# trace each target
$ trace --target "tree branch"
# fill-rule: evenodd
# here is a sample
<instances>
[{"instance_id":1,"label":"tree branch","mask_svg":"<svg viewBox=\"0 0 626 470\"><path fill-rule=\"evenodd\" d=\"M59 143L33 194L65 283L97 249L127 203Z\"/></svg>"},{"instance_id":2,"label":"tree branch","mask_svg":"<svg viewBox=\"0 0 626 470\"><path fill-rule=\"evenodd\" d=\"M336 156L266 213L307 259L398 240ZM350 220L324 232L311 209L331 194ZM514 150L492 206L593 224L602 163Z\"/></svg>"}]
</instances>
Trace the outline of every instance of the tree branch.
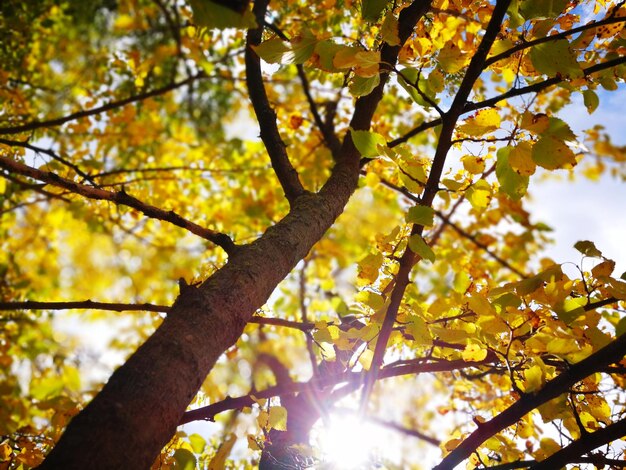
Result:
<instances>
[{"instance_id":1,"label":"tree branch","mask_svg":"<svg viewBox=\"0 0 626 470\"><path fill-rule=\"evenodd\" d=\"M31 300L16 302L0 302L0 311L17 310L58 310L81 309L92 309L114 311L120 312L127 311L140 311L161 312L166 313L170 311L170 306L158 305L147 303L132 304L124 303L116 303L100 302L89 300L79 301L51 302L32 301Z\"/></svg>"},{"instance_id":2,"label":"tree branch","mask_svg":"<svg viewBox=\"0 0 626 470\"><path fill-rule=\"evenodd\" d=\"M626 335L622 335L611 343L580 362L574 365L552 380L536 393L525 395L518 401L489 421L483 423L433 469L442 470L451 470L469 456L487 439L515 423L532 410L568 391L572 385L606 366L619 361L623 358L626 350Z\"/></svg>"},{"instance_id":3,"label":"tree branch","mask_svg":"<svg viewBox=\"0 0 626 470\"><path fill-rule=\"evenodd\" d=\"M0 128L0 135L18 134L19 133L31 131L42 128L59 126L68 122L82 118L94 115L124 106L128 104L144 100L148 98L161 95L189 84L199 79L207 77L202 71L182 81L171 83L163 87L126 98L118 101L114 101L98 107L73 113L63 117L41 121L32 121L28 123L16 126Z\"/></svg>"},{"instance_id":4,"label":"tree branch","mask_svg":"<svg viewBox=\"0 0 626 470\"><path fill-rule=\"evenodd\" d=\"M553 454L544 460L530 467L533 470L549 470L563 467L567 463L579 461L580 456L600 446L621 438L626 436L626 419L622 419L603 428L592 433L587 434Z\"/></svg>"},{"instance_id":5,"label":"tree branch","mask_svg":"<svg viewBox=\"0 0 626 470\"><path fill-rule=\"evenodd\" d=\"M95 184L91 176L83 172L77 165L76 165L62 157L51 149L46 149L32 145L27 142L10 140L2 138L0 138L0 143L10 146L18 146L35 152L44 154L49 156L60 163L72 169L75 173L93 184Z\"/></svg>"},{"instance_id":6,"label":"tree branch","mask_svg":"<svg viewBox=\"0 0 626 470\"><path fill-rule=\"evenodd\" d=\"M496 105L500 101L510 98L527 94L540 92L549 87L566 81L565 77L555 77L524 87L512 89L495 97L478 102L468 102L463 110L461 114L465 114L477 110ZM392 148L405 142L416 135L426 130L442 124L442 118L438 118L431 121L425 122L417 126L402 136L391 141L387 142L388 147ZM585 68L582 71L585 76L626 63L626 57L620 57Z\"/></svg>"},{"instance_id":7,"label":"tree branch","mask_svg":"<svg viewBox=\"0 0 626 470\"><path fill-rule=\"evenodd\" d=\"M256 391L252 393L238 397L227 397L223 400L203 407L187 411L181 420L179 425L198 420L204 420L213 421L216 415L225 411L253 406L258 399L270 398L285 395L290 395L295 393L313 391L330 386L334 386L341 383L362 383L364 372L346 372L345 373L313 379L307 382L298 382L273 386L261 391ZM439 361L431 363L416 363L408 365L382 368L379 375L380 379L424 373L444 372L486 365L488 361L474 362L468 362L461 360L451 360L449 361Z\"/></svg>"},{"instance_id":8,"label":"tree branch","mask_svg":"<svg viewBox=\"0 0 626 470\"><path fill-rule=\"evenodd\" d=\"M297 172L291 163L287 154L286 146L279 133L276 121L276 114L269 102L263 82L260 59L252 48L260 44L264 27L264 17L270 0L259 0L254 3L253 11L256 16L258 27L248 31L245 52L246 82L251 102L255 112L260 128L260 136L267 150L272 166L290 204L292 205L296 198L305 192Z\"/></svg>"},{"instance_id":9,"label":"tree branch","mask_svg":"<svg viewBox=\"0 0 626 470\"><path fill-rule=\"evenodd\" d=\"M300 64L297 65L297 72L302 84L302 87L309 105L311 113L318 128L322 134L323 138L335 161L339 159L341 148L341 143L333 130L332 123L324 122L321 116L311 93L309 82L303 66Z\"/></svg>"},{"instance_id":10,"label":"tree branch","mask_svg":"<svg viewBox=\"0 0 626 470\"><path fill-rule=\"evenodd\" d=\"M465 113L484 108L496 105L498 102L506 99L531 93L536 93L544 90L549 87L566 81L566 78L557 76L522 88L513 88L502 94L477 103L471 102L467 103L463 111ZM622 56L608 61L599 63L589 67L582 69L584 76L588 76L594 73L614 67L626 63L626 56Z\"/></svg>"},{"instance_id":11,"label":"tree branch","mask_svg":"<svg viewBox=\"0 0 626 470\"><path fill-rule=\"evenodd\" d=\"M442 118L443 124L430 172L419 205L430 208L438 189L446 158L451 145L451 140L457 120L462 113L467 99L475 83L484 67L484 62L501 28L501 25L511 0L498 0L495 6L491 18L475 54L472 58L450 108ZM415 263L418 259L408 246L399 263L399 268L396 278L396 283L392 291L389 305L386 312L376 344L371 366L366 378L361 399L361 410L364 411L377 378L378 370L382 364L387 346L405 290L410 281L410 273ZM415 224L412 229L411 236L417 235L422 236L424 225Z\"/></svg>"},{"instance_id":12,"label":"tree branch","mask_svg":"<svg viewBox=\"0 0 626 470\"><path fill-rule=\"evenodd\" d=\"M202 227L182 217L173 211L167 211L147 204L126 193L123 189L116 192L107 191L78 183L62 177L54 173L40 170L26 165L4 156L0 156L0 168L47 183L51 185L66 189L71 192L93 200L103 200L130 207L141 212L148 217L169 222L213 243L222 248L229 254L233 253L237 247L231 239L225 234Z\"/></svg>"},{"instance_id":13,"label":"tree branch","mask_svg":"<svg viewBox=\"0 0 626 470\"><path fill-rule=\"evenodd\" d=\"M512 55L517 52L546 42L554 41L565 38L574 34L587 30L597 28L604 25L612 24L626 21L626 18L622 17L609 17L599 21L593 21L587 24L563 32L529 41L523 41L519 44L509 49L487 59L485 65L489 66Z\"/></svg>"}]
</instances>

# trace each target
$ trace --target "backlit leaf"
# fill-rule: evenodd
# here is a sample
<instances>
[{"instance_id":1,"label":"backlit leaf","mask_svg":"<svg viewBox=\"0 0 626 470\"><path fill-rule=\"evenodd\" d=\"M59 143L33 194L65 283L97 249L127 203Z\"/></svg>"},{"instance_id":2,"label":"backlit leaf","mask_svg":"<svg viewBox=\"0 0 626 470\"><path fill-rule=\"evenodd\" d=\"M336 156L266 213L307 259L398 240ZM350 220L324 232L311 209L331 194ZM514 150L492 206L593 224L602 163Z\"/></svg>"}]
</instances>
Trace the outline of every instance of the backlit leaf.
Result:
<instances>
[{"instance_id":1,"label":"backlit leaf","mask_svg":"<svg viewBox=\"0 0 626 470\"><path fill-rule=\"evenodd\" d=\"M465 120L467 121L458 128L463 132L471 136L475 136L479 137L498 129L500 127L501 119L497 109L489 108L478 111L475 115Z\"/></svg>"},{"instance_id":2,"label":"backlit leaf","mask_svg":"<svg viewBox=\"0 0 626 470\"><path fill-rule=\"evenodd\" d=\"M452 74L456 73L462 69L466 64L469 58L454 42L450 41L439 51L438 59L440 67L446 72Z\"/></svg>"},{"instance_id":3,"label":"backlit leaf","mask_svg":"<svg viewBox=\"0 0 626 470\"><path fill-rule=\"evenodd\" d=\"M569 44L567 40L558 40L543 43L533 47L531 50L530 55L533 65L537 71L550 77L560 76L565 77L574 78L582 76L582 70L574 55L569 48Z\"/></svg>"},{"instance_id":4,"label":"backlit leaf","mask_svg":"<svg viewBox=\"0 0 626 470\"><path fill-rule=\"evenodd\" d=\"M400 39L398 33L398 20L395 16L391 10L386 16L381 28L381 32L382 38L385 42L392 46L400 45Z\"/></svg>"},{"instance_id":5,"label":"backlit leaf","mask_svg":"<svg viewBox=\"0 0 626 470\"><path fill-rule=\"evenodd\" d=\"M511 199L518 200L526 194L529 182L528 176L523 175L513 169L510 163L510 156L515 149L511 149L510 147L503 147L497 152L496 174L499 182L501 190L505 192ZM517 150L518 156L522 151ZM522 156L523 159L528 157Z\"/></svg>"},{"instance_id":6,"label":"backlit leaf","mask_svg":"<svg viewBox=\"0 0 626 470\"><path fill-rule=\"evenodd\" d=\"M371 21L376 21L386 6L390 2L387 0L362 0L361 9L362 16L364 20Z\"/></svg>"},{"instance_id":7,"label":"backlit leaf","mask_svg":"<svg viewBox=\"0 0 626 470\"><path fill-rule=\"evenodd\" d=\"M434 210L430 207L418 205L410 208L406 216L406 222L429 227L434 224Z\"/></svg>"},{"instance_id":8,"label":"backlit leaf","mask_svg":"<svg viewBox=\"0 0 626 470\"><path fill-rule=\"evenodd\" d=\"M602 257L602 254L600 250L598 250L593 242L586 240L582 240L584 241L579 241L574 244L574 248L584 255L592 257Z\"/></svg>"},{"instance_id":9,"label":"backlit leaf","mask_svg":"<svg viewBox=\"0 0 626 470\"><path fill-rule=\"evenodd\" d=\"M369 95L380 83L380 75L377 74L370 77L354 76L351 81L349 85L349 91L351 95L357 97Z\"/></svg>"},{"instance_id":10,"label":"backlit leaf","mask_svg":"<svg viewBox=\"0 0 626 470\"><path fill-rule=\"evenodd\" d=\"M596 110L599 105L599 97L592 89L588 89L583 91L584 104L587 109L588 113L591 114Z\"/></svg>"},{"instance_id":11,"label":"backlit leaf","mask_svg":"<svg viewBox=\"0 0 626 470\"><path fill-rule=\"evenodd\" d=\"M174 460L176 461L177 467L183 470L195 470L196 466L196 458L193 453L186 449L180 448L175 450L174 455ZM213 468L218 468L217 466Z\"/></svg>"},{"instance_id":12,"label":"backlit leaf","mask_svg":"<svg viewBox=\"0 0 626 470\"><path fill-rule=\"evenodd\" d=\"M511 148L508 158L508 162L511 168L517 173L522 176L530 176L535 173L536 165L532 158L532 146L530 142L524 141Z\"/></svg>"},{"instance_id":13,"label":"backlit leaf","mask_svg":"<svg viewBox=\"0 0 626 470\"><path fill-rule=\"evenodd\" d=\"M251 10L247 9L241 13L216 2L208 0L190 0L189 3L192 9L194 22L199 26L211 29L217 29L236 28L243 29L256 27L256 20Z\"/></svg>"},{"instance_id":14,"label":"backlit leaf","mask_svg":"<svg viewBox=\"0 0 626 470\"><path fill-rule=\"evenodd\" d=\"M470 362L478 362L483 361L486 357L488 351L483 347L477 344L468 344L462 352L462 356L463 360Z\"/></svg>"},{"instance_id":15,"label":"backlit leaf","mask_svg":"<svg viewBox=\"0 0 626 470\"><path fill-rule=\"evenodd\" d=\"M413 252L417 254L422 258L427 260L431 262L434 262L436 258L435 254L432 249L424 240L420 235L416 234L409 237L409 247Z\"/></svg>"},{"instance_id":16,"label":"backlit leaf","mask_svg":"<svg viewBox=\"0 0 626 470\"><path fill-rule=\"evenodd\" d=\"M568 3L568 0L519 0L519 10L523 17L528 20L538 18L545 18L559 15L564 10Z\"/></svg>"},{"instance_id":17,"label":"backlit leaf","mask_svg":"<svg viewBox=\"0 0 626 470\"><path fill-rule=\"evenodd\" d=\"M574 152L560 139L553 137L543 137L533 145L532 155L533 161L538 165L548 170L552 170L572 167L576 165L576 158Z\"/></svg>"},{"instance_id":18,"label":"backlit leaf","mask_svg":"<svg viewBox=\"0 0 626 470\"><path fill-rule=\"evenodd\" d=\"M362 157L371 158L382 154L378 147L379 145L386 146L386 141L383 136L377 133L369 131L359 131L351 130L351 136L354 144L359 151Z\"/></svg>"},{"instance_id":19,"label":"backlit leaf","mask_svg":"<svg viewBox=\"0 0 626 470\"><path fill-rule=\"evenodd\" d=\"M285 431L287 430L287 408L280 406L274 406L269 409L269 415L268 424L270 428Z\"/></svg>"},{"instance_id":20,"label":"backlit leaf","mask_svg":"<svg viewBox=\"0 0 626 470\"><path fill-rule=\"evenodd\" d=\"M290 51L290 46L278 38L274 38L262 42L262 43L257 46L253 46L254 50L260 58L269 63L281 63L286 53Z\"/></svg>"},{"instance_id":21,"label":"backlit leaf","mask_svg":"<svg viewBox=\"0 0 626 470\"><path fill-rule=\"evenodd\" d=\"M219 447L217 451L209 463L208 470L221 470L225 468L226 460L231 452L232 449L236 442L237 438L234 433L230 433L222 443Z\"/></svg>"}]
</instances>

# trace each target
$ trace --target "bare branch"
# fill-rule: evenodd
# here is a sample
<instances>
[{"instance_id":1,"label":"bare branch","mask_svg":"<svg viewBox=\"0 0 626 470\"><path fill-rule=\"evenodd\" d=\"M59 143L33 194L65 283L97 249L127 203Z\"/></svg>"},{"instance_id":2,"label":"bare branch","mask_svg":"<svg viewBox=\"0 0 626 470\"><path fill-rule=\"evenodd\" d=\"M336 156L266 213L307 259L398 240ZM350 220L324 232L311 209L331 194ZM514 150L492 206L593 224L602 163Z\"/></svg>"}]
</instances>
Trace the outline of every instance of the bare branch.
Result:
<instances>
[{"instance_id":1,"label":"bare branch","mask_svg":"<svg viewBox=\"0 0 626 470\"><path fill-rule=\"evenodd\" d=\"M93 300L58 302L49 302L29 301L11 302L0 302L0 311L23 310L56 310L85 309L104 310L120 312L127 311L145 311L166 313L170 310L169 306L151 304L151 303L130 304L126 303L114 303L91 301Z\"/></svg>"},{"instance_id":2,"label":"bare branch","mask_svg":"<svg viewBox=\"0 0 626 470\"><path fill-rule=\"evenodd\" d=\"M51 185L66 189L71 192L93 200L103 200L130 207L141 212L148 217L169 222L213 243L222 248L230 255L235 251L236 245L226 234L207 229L185 219L173 211L167 211L145 203L128 194L123 190L114 192L92 187L63 178L54 173L44 171L31 167L7 157L0 156L0 168L47 183Z\"/></svg>"},{"instance_id":3,"label":"bare branch","mask_svg":"<svg viewBox=\"0 0 626 470\"><path fill-rule=\"evenodd\" d=\"M286 146L279 133L276 121L276 114L269 102L263 82L260 59L252 48L260 44L264 27L264 17L270 0L259 0L254 3L253 11L256 15L258 27L248 31L245 53L246 81L249 94L260 128L260 136L266 148L273 168L291 206L297 198L305 192L297 172L291 163L287 154Z\"/></svg>"},{"instance_id":4,"label":"bare branch","mask_svg":"<svg viewBox=\"0 0 626 470\"><path fill-rule=\"evenodd\" d=\"M207 77L204 72L200 72L182 81L171 83L163 87L150 91L131 96L121 100L110 102L104 105L70 114L59 118L41 121L32 121L28 123L16 126L0 128L0 135L18 134L19 133L31 131L42 128L59 126L68 122L82 118L98 114L124 106L128 104L144 100L148 98L161 95L189 84L199 79Z\"/></svg>"},{"instance_id":5,"label":"bare branch","mask_svg":"<svg viewBox=\"0 0 626 470\"><path fill-rule=\"evenodd\" d=\"M253 323L261 325L268 325L296 329L305 332L309 332L315 328L314 323L308 322L300 322L276 318L265 317L254 315L249 321L249 323Z\"/></svg>"}]
</instances>

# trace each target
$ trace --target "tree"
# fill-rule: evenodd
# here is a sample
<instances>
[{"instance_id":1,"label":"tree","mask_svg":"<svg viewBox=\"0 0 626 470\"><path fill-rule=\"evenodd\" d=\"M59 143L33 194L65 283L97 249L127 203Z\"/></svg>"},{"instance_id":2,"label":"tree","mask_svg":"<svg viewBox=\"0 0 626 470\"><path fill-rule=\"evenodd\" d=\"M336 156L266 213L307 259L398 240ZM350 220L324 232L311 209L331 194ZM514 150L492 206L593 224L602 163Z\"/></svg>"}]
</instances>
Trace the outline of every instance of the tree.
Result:
<instances>
[{"instance_id":1,"label":"tree","mask_svg":"<svg viewBox=\"0 0 626 470\"><path fill-rule=\"evenodd\" d=\"M393 1L248 2L140 0L84 2L48 0L2 3L0 150L2 221L2 341L1 468L191 468L223 468L236 441L247 434L254 457L245 454L240 465L267 468L306 468L326 458L310 442L312 428L347 401L360 419L379 419L387 398L410 386L409 403L397 403L405 422L384 422L399 433L442 448L439 470L467 461L469 468L558 468L568 464L624 467L618 440L625 438L624 379L626 278L613 275L615 265L590 240L576 243L583 258L575 275L541 253L549 241L549 227L527 212L528 181L551 172L597 178L605 171L624 179L624 151L598 126L577 136L558 112L581 95L589 114L625 78L624 7L601 0ZM133 326L111 345L127 353L141 344L101 387L81 364L88 360L55 333L68 308L86 324L104 319L112 329L124 318ZM211 439L176 430L180 424L218 417L223 427ZM447 403L433 411L428 393L439 393Z\"/></svg>"}]
</instances>

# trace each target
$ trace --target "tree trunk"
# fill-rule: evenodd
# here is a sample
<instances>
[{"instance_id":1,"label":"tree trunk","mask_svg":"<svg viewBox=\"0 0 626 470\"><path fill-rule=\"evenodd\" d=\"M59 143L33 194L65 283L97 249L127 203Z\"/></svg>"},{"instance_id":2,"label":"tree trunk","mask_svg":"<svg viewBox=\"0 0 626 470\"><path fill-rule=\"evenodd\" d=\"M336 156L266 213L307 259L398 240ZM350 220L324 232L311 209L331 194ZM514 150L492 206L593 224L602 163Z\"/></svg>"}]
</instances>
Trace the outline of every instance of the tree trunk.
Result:
<instances>
[{"instance_id":1,"label":"tree trunk","mask_svg":"<svg viewBox=\"0 0 626 470\"><path fill-rule=\"evenodd\" d=\"M225 266L198 287L184 290L173 306L171 312L154 334L116 371L102 390L84 410L71 421L59 442L39 469L147 469L174 433L184 412L220 355L237 341L250 317L264 304L274 289L319 240L341 212L355 188L358 180L358 157L353 149L351 163L339 164L322 193L300 196L287 216L252 244L239 247Z\"/></svg>"}]
</instances>

